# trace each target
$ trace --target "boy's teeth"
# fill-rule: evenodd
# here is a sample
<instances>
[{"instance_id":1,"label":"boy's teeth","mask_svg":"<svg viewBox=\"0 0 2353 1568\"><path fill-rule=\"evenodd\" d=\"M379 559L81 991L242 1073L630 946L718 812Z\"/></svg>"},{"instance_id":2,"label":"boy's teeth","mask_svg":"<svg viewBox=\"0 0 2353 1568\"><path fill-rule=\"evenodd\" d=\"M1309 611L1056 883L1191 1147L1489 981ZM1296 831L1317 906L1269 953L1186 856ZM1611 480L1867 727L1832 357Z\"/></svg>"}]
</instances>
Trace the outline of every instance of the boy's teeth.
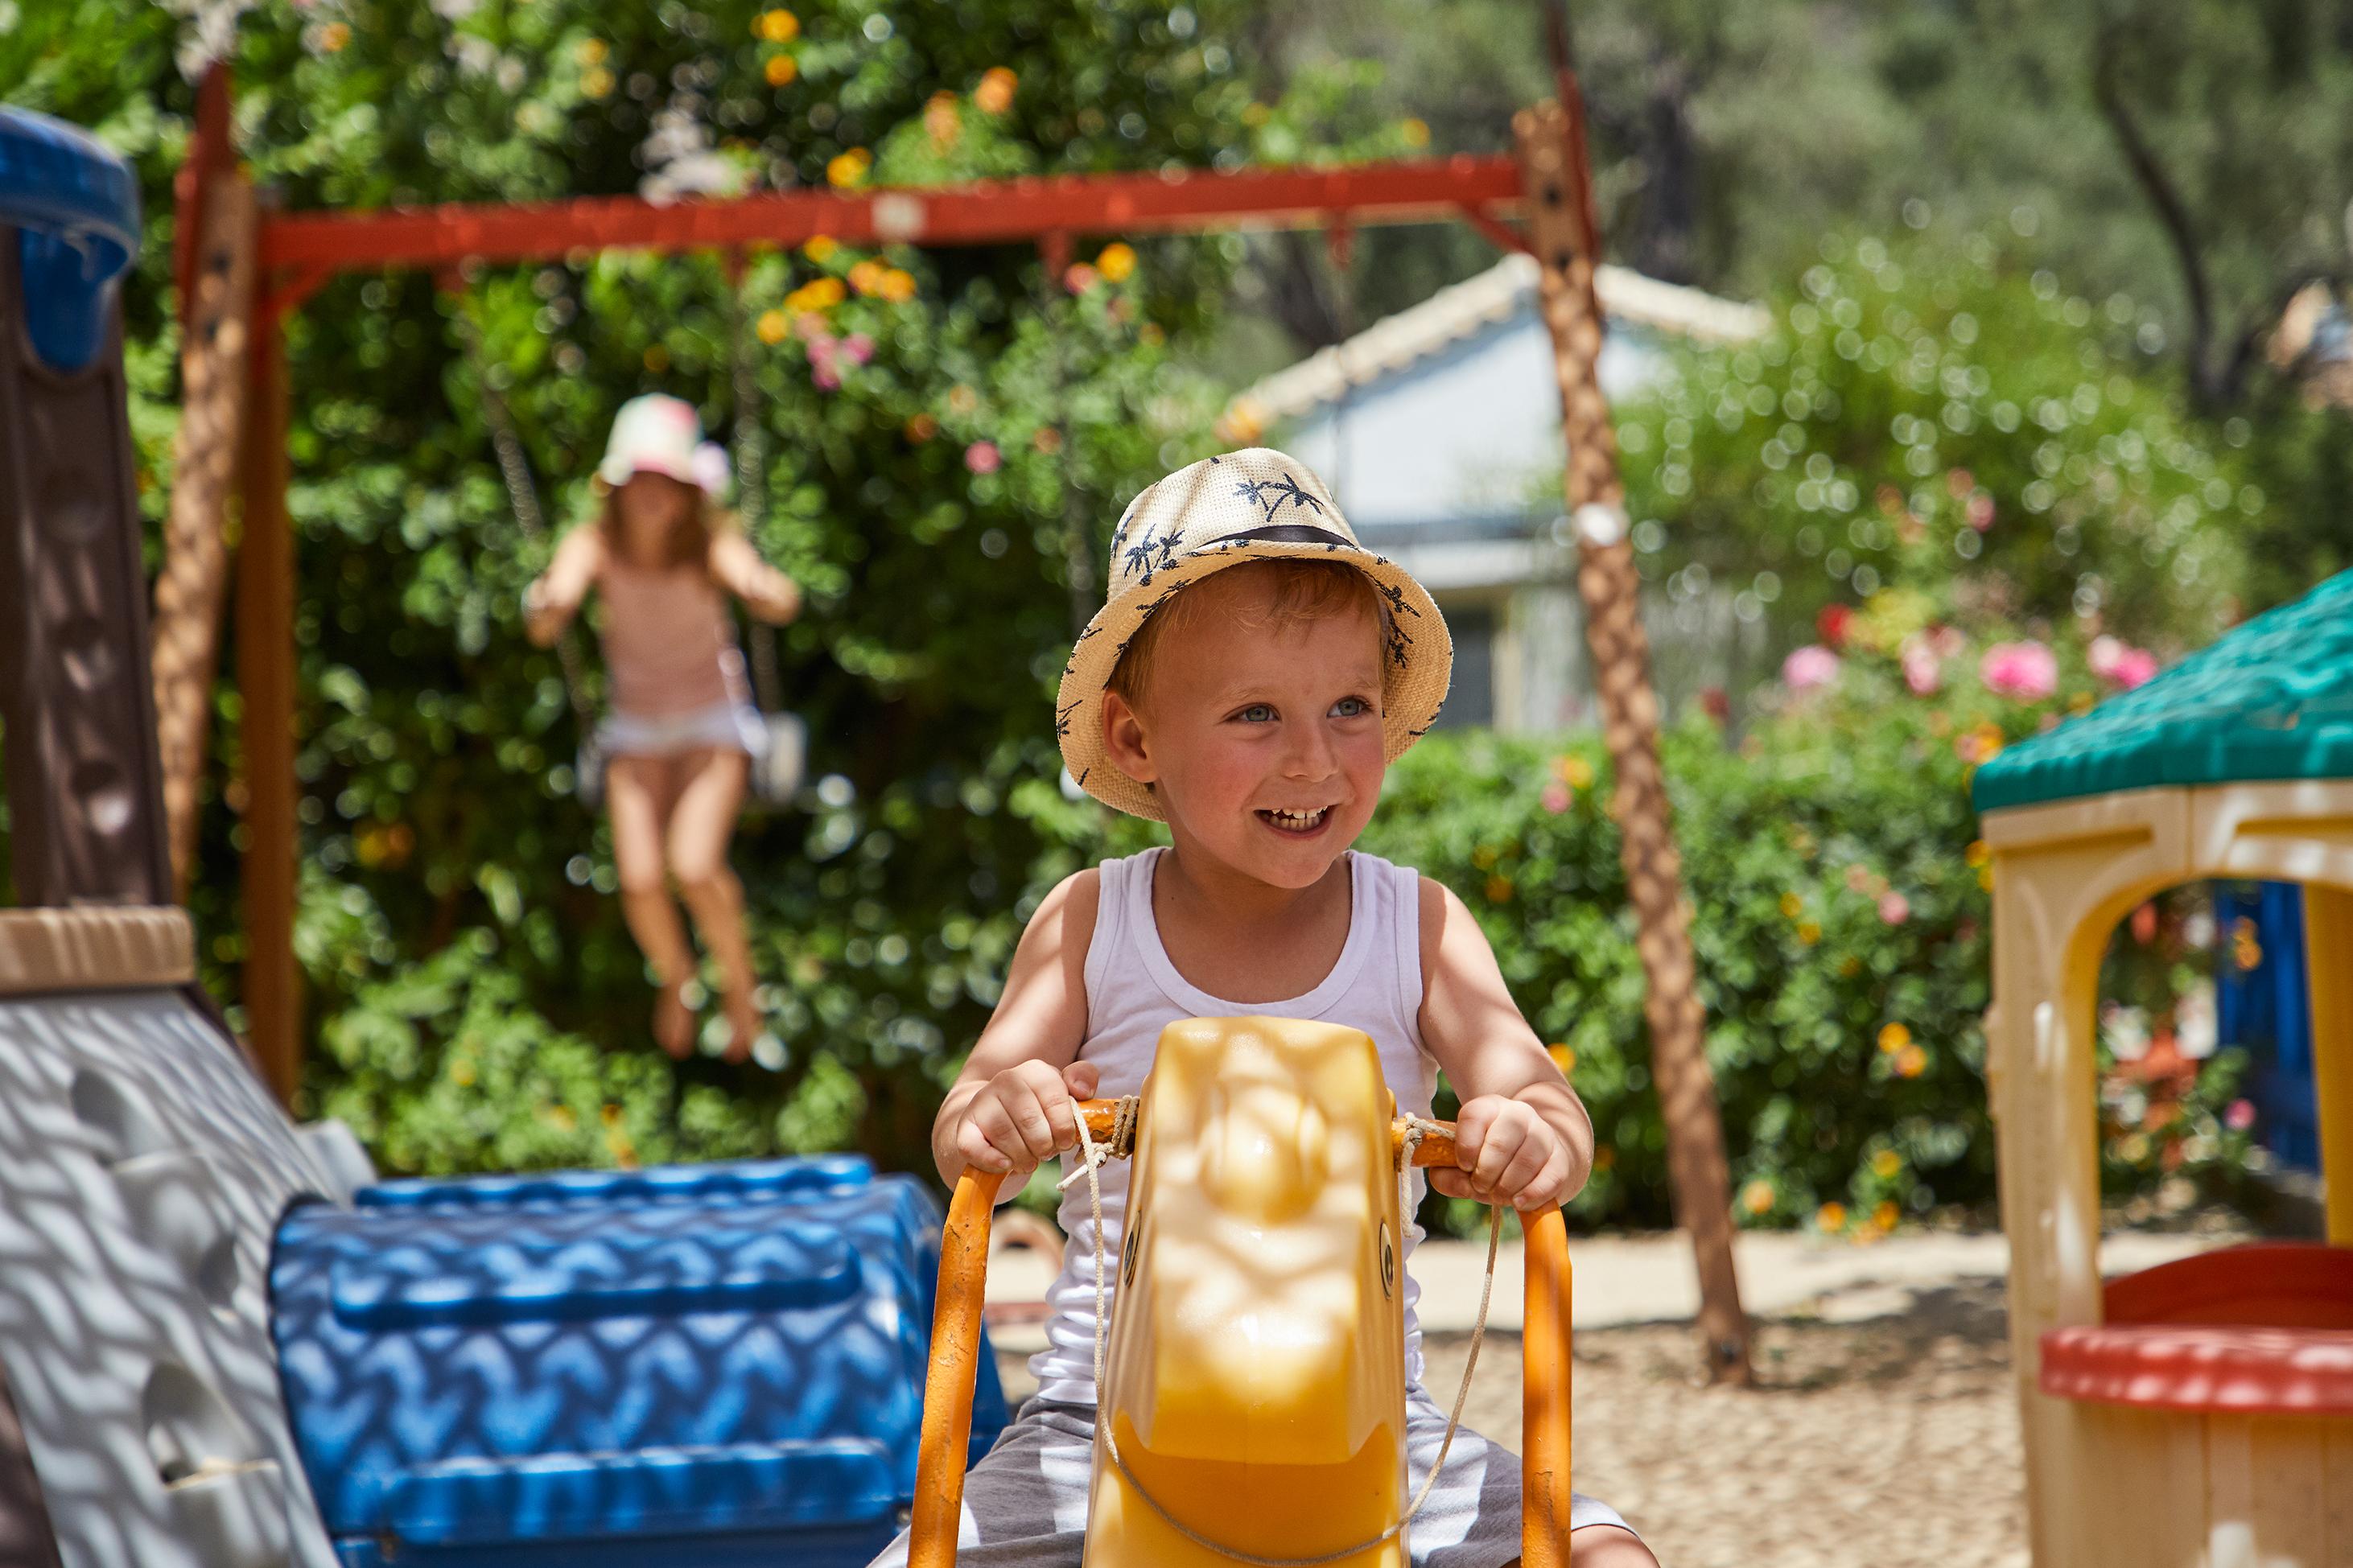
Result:
<instances>
[{"instance_id":1,"label":"boy's teeth","mask_svg":"<svg viewBox=\"0 0 2353 1568\"><path fill-rule=\"evenodd\" d=\"M1308 812L1295 812L1285 810L1271 810L1266 814L1278 825L1296 829L1312 827L1319 823L1328 811L1328 807Z\"/></svg>"}]
</instances>

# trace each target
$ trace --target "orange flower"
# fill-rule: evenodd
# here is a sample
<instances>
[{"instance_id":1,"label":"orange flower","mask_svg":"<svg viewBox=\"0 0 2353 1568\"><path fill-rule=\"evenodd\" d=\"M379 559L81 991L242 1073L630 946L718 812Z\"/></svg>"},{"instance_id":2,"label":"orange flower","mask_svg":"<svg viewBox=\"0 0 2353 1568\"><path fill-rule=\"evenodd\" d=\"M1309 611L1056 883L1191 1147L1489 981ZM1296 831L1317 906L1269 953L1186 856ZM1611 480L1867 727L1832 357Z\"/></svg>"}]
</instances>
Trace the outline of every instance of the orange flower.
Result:
<instances>
[{"instance_id":1,"label":"orange flower","mask_svg":"<svg viewBox=\"0 0 2353 1568\"><path fill-rule=\"evenodd\" d=\"M779 54L770 58L765 63L764 68L765 79L771 87L779 88L786 87L797 79L798 68L797 60L790 55Z\"/></svg>"},{"instance_id":2,"label":"orange flower","mask_svg":"<svg viewBox=\"0 0 2353 1568\"><path fill-rule=\"evenodd\" d=\"M861 295L872 295L879 292L887 269L881 262L867 258L852 266L848 275L849 286Z\"/></svg>"},{"instance_id":3,"label":"orange flower","mask_svg":"<svg viewBox=\"0 0 2353 1568\"><path fill-rule=\"evenodd\" d=\"M1974 840L1968 845L1965 856L1966 863L1973 868L1984 867L1990 861L1990 848L1982 838Z\"/></svg>"},{"instance_id":4,"label":"orange flower","mask_svg":"<svg viewBox=\"0 0 2353 1568\"><path fill-rule=\"evenodd\" d=\"M974 104L985 113L994 116L1003 114L1012 106L1018 79L1011 69L1002 67L996 67L984 73L973 94Z\"/></svg>"},{"instance_id":5,"label":"orange flower","mask_svg":"<svg viewBox=\"0 0 2353 1568\"><path fill-rule=\"evenodd\" d=\"M1053 426L1040 426L1030 440L1034 450L1042 455L1052 456L1061 451L1063 441L1060 432Z\"/></svg>"},{"instance_id":6,"label":"orange flower","mask_svg":"<svg viewBox=\"0 0 2353 1568\"><path fill-rule=\"evenodd\" d=\"M1743 1186L1740 1196L1740 1204L1750 1215L1762 1215L1770 1211L1774 1205L1776 1195L1772 1184L1758 1177L1750 1181Z\"/></svg>"},{"instance_id":7,"label":"orange flower","mask_svg":"<svg viewBox=\"0 0 2353 1568\"><path fill-rule=\"evenodd\" d=\"M1779 900L1779 909L1785 918L1795 919L1802 912L1804 906L1802 899L1795 891L1786 891Z\"/></svg>"},{"instance_id":8,"label":"orange flower","mask_svg":"<svg viewBox=\"0 0 2353 1568\"><path fill-rule=\"evenodd\" d=\"M802 251L806 258L813 263L822 265L839 249L838 242L829 236L818 235L813 237L803 245Z\"/></svg>"},{"instance_id":9,"label":"orange flower","mask_svg":"<svg viewBox=\"0 0 2353 1568\"><path fill-rule=\"evenodd\" d=\"M1132 247L1124 243L1114 242L1101 252L1094 264L1097 271L1103 279L1114 284L1121 283L1133 274L1136 264L1136 254Z\"/></svg>"},{"instance_id":10,"label":"orange flower","mask_svg":"<svg viewBox=\"0 0 2353 1568\"><path fill-rule=\"evenodd\" d=\"M659 374L667 370L670 363L670 357L665 344L654 343L645 350L641 361L649 373Z\"/></svg>"},{"instance_id":11,"label":"orange flower","mask_svg":"<svg viewBox=\"0 0 2353 1568\"><path fill-rule=\"evenodd\" d=\"M1878 1048L1883 1054L1893 1055L1899 1053L1913 1043L1913 1037L1907 1026L1901 1022L1890 1022L1883 1026L1877 1037Z\"/></svg>"},{"instance_id":12,"label":"orange flower","mask_svg":"<svg viewBox=\"0 0 2353 1568\"><path fill-rule=\"evenodd\" d=\"M338 53L349 44L352 30L346 23L336 21L321 26L314 36L319 49L324 53Z\"/></svg>"},{"instance_id":13,"label":"orange flower","mask_svg":"<svg viewBox=\"0 0 2353 1568\"><path fill-rule=\"evenodd\" d=\"M879 285L879 292L881 298L890 303L902 304L913 300L917 291L916 281L909 272L900 268L893 268L886 269Z\"/></svg>"},{"instance_id":14,"label":"orange flower","mask_svg":"<svg viewBox=\"0 0 2353 1568\"><path fill-rule=\"evenodd\" d=\"M1799 923L1797 929L1797 934L1801 943L1810 946L1819 942L1822 931L1818 922L1808 921Z\"/></svg>"},{"instance_id":15,"label":"orange flower","mask_svg":"<svg viewBox=\"0 0 2353 1568\"><path fill-rule=\"evenodd\" d=\"M1884 1180L1894 1178L1902 1169L1902 1158L1894 1150L1883 1148L1875 1152L1872 1160L1872 1169L1876 1175Z\"/></svg>"},{"instance_id":16,"label":"orange flower","mask_svg":"<svg viewBox=\"0 0 2353 1568\"><path fill-rule=\"evenodd\" d=\"M923 115L925 129L935 145L944 150L953 147L961 134L961 118L959 103L955 95L946 90L934 93L926 104Z\"/></svg>"},{"instance_id":17,"label":"orange flower","mask_svg":"<svg viewBox=\"0 0 2353 1568\"><path fill-rule=\"evenodd\" d=\"M786 9L770 9L761 13L753 22L753 30L757 37L773 43L786 43L799 35L801 26L796 15Z\"/></svg>"},{"instance_id":18,"label":"orange flower","mask_svg":"<svg viewBox=\"0 0 2353 1568\"><path fill-rule=\"evenodd\" d=\"M756 323L756 334L764 343L773 346L784 341L790 331L789 318L784 310L772 309L762 313Z\"/></svg>"},{"instance_id":19,"label":"orange flower","mask_svg":"<svg viewBox=\"0 0 2353 1568\"><path fill-rule=\"evenodd\" d=\"M1897 1073L1906 1079L1916 1078L1924 1072L1927 1064L1927 1058L1924 1049L1916 1044L1905 1047L1896 1054L1894 1066Z\"/></svg>"},{"instance_id":20,"label":"orange flower","mask_svg":"<svg viewBox=\"0 0 2353 1568\"><path fill-rule=\"evenodd\" d=\"M1546 1047L1548 1054L1565 1078L1573 1071L1576 1060L1575 1051L1566 1044L1554 1044Z\"/></svg>"},{"instance_id":21,"label":"orange flower","mask_svg":"<svg viewBox=\"0 0 2353 1568\"><path fill-rule=\"evenodd\" d=\"M1498 903L1507 901L1513 894L1513 884L1500 874L1490 878L1485 886L1484 892L1489 901Z\"/></svg>"},{"instance_id":22,"label":"orange flower","mask_svg":"<svg viewBox=\"0 0 2353 1568\"><path fill-rule=\"evenodd\" d=\"M608 57L609 46L602 38L590 37L583 40L575 46L575 53L577 62L584 67L598 65Z\"/></svg>"},{"instance_id":23,"label":"orange flower","mask_svg":"<svg viewBox=\"0 0 2353 1568\"><path fill-rule=\"evenodd\" d=\"M937 419L928 413L918 413L908 419L903 427L907 439L915 444L924 443L937 434L939 426Z\"/></svg>"},{"instance_id":24,"label":"orange flower","mask_svg":"<svg viewBox=\"0 0 2353 1568\"><path fill-rule=\"evenodd\" d=\"M832 158L827 165L828 181L836 187L848 188L862 184L871 167L872 160L871 153L862 148L853 148Z\"/></svg>"},{"instance_id":25,"label":"orange flower","mask_svg":"<svg viewBox=\"0 0 2353 1568\"><path fill-rule=\"evenodd\" d=\"M1883 1201L1874 1207L1872 1223L1882 1232L1888 1232L1895 1228L1900 1217L1899 1206L1892 1201Z\"/></svg>"},{"instance_id":26,"label":"orange flower","mask_svg":"<svg viewBox=\"0 0 2353 1568\"><path fill-rule=\"evenodd\" d=\"M1843 1231L1848 1220L1847 1211L1842 1204L1833 1201L1821 1205L1815 1217L1817 1227L1823 1231L1833 1233Z\"/></svg>"},{"instance_id":27,"label":"orange flower","mask_svg":"<svg viewBox=\"0 0 2353 1568\"><path fill-rule=\"evenodd\" d=\"M594 100L601 100L610 94L617 80L610 70L599 66L583 72L580 80L581 90L586 97Z\"/></svg>"}]
</instances>

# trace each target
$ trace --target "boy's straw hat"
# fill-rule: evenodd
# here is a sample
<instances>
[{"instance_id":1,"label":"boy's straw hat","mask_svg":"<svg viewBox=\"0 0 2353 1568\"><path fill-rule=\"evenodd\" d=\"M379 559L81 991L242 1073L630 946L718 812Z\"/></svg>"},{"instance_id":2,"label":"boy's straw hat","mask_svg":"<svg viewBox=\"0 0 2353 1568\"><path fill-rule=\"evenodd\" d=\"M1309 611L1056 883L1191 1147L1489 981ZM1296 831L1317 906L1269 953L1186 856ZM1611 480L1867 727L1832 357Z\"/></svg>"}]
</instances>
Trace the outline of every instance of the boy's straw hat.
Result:
<instances>
[{"instance_id":1,"label":"boy's straw hat","mask_svg":"<svg viewBox=\"0 0 2353 1568\"><path fill-rule=\"evenodd\" d=\"M1150 789L1119 770L1107 754L1103 724L1103 695L1120 657L1149 616L1190 584L1224 568L1255 560L1301 558L1345 562L1370 577L1381 600L1387 648L1383 699L1387 761L1399 756L1432 724L1449 688L1451 643L1440 611L1422 586L1399 565L1361 547L1324 484L1306 466L1277 450L1250 447L1194 463L1160 479L1132 500L1112 538L1107 603L1080 635L1063 675L1057 701L1057 733L1071 776L1089 794L1118 809L1147 819L1166 820Z\"/></svg>"},{"instance_id":2,"label":"boy's straw hat","mask_svg":"<svg viewBox=\"0 0 2353 1568\"><path fill-rule=\"evenodd\" d=\"M615 415L606 452L595 473L606 487L618 488L639 471L651 471L702 489L714 500L723 499L730 484L730 465L724 449L704 439L699 416L691 405L666 395L649 394L627 401Z\"/></svg>"}]
</instances>

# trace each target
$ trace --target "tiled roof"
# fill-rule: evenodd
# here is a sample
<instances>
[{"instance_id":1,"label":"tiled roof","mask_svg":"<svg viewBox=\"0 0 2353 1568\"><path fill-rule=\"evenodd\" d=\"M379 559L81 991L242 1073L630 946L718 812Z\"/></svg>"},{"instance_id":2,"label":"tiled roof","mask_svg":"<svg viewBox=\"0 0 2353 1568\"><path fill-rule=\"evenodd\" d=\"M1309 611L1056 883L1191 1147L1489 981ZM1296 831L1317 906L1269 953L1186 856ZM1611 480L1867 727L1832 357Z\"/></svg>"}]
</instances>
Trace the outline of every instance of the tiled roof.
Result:
<instances>
[{"instance_id":1,"label":"tiled roof","mask_svg":"<svg viewBox=\"0 0 2353 1568\"><path fill-rule=\"evenodd\" d=\"M1225 423L1231 432L1256 431L1338 400L1345 390L1398 372L1514 314L1536 293L1539 267L1532 257L1516 251L1483 271L1257 383L1238 395L1229 406ZM1595 284L1607 319L1704 342L1737 342L1760 336L1768 322L1760 307L1725 300L1694 289L1664 283L1622 268L1604 264Z\"/></svg>"}]
</instances>

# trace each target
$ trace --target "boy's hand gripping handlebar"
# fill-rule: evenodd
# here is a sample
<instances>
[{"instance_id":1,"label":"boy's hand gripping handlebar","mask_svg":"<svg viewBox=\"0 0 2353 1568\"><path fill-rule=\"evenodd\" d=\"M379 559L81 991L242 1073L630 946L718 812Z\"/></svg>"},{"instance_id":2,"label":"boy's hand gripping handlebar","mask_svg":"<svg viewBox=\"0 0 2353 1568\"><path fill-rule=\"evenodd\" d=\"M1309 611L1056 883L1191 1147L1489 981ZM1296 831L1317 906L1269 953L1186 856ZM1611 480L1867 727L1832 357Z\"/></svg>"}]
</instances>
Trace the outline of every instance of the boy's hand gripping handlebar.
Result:
<instances>
[{"instance_id":1,"label":"boy's hand gripping handlebar","mask_svg":"<svg viewBox=\"0 0 2353 1568\"><path fill-rule=\"evenodd\" d=\"M957 1181L944 1226L910 1533L909 1568L954 1568L967 1458L992 1213L1004 1173L966 1169ZM1523 1568L1567 1568L1570 1495L1570 1266L1564 1221L1556 1204L1525 1215L1523 1428ZM1411 1152L1415 1167L1451 1166L1456 1161L1452 1123L1426 1123ZM1091 1138L1109 1142L1118 1117L1117 1101L1098 1100L1079 1102ZM1401 1117L1391 1125L1393 1152L1408 1143L1408 1121Z\"/></svg>"}]
</instances>

